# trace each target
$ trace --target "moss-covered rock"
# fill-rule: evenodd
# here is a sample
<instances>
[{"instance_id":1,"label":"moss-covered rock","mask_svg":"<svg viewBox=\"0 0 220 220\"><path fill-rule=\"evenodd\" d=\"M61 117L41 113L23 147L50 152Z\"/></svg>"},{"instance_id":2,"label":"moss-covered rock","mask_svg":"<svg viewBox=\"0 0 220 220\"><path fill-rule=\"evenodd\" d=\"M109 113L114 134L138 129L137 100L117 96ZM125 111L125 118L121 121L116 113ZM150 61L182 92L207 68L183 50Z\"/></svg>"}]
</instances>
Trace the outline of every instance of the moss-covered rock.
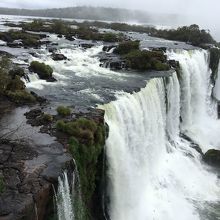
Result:
<instances>
[{"instance_id":1,"label":"moss-covered rock","mask_svg":"<svg viewBox=\"0 0 220 220\"><path fill-rule=\"evenodd\" d=\"M54 79L52 75L53 71L53 70L50 66L45 64L46 63L42 63L37 61L32 61L29 68L30 71L37 73L40 78L41 79L48 80L50 81Z\"/></svg>"},{"instance_id":2,"label":"moss-covered rock","mask_svg":"<svg viewBox=\"0 0 220 220\"><path fill-rule=\"evenodd\" d=\"M220 168L220 152L219 150L211 149L209 150L204 154L203 159L207 164L218 167Z\"/></svg>"}]
</instances>

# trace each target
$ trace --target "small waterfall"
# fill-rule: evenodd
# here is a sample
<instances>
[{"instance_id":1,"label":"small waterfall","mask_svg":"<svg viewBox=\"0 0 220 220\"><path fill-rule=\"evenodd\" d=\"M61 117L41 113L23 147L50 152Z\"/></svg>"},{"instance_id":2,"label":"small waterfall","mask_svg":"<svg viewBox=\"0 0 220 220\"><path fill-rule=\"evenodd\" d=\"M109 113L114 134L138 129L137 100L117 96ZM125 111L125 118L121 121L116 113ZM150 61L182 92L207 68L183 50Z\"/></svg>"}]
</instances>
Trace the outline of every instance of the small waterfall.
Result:
<instances>
[{"instance_id":1,"label":"small waterfall","mask_svg":"<svg viewBox=\"0 0 220 220\"><path fill-rule=\"evenodd\" d=\"M28 74L29 83L30 82L34 82L39 80L39 78L38 74L34 73L30 73L32 74Z\"/></svg>"},{"instance_id":2,"label":"small waterfall","mask_svg":"<svg viewBox=\"0 0 220 220\"><path fill-rule=\"evenodd\" d=\"M165 79L151 79L139 93L127 94L103 107L106 111L105 118L110 130L106 145L108 164L108 174L110 181L108 188L110 198L109 215L111 220L177 220L212 220L219 217L216 211L211 210L207 204L215 204L219 203L220 184L217 176L213 173L202 163L200 154L196 150L191 148L189 142L179 136L180 131L188 135L205 149L211 146L218 146L220 125L212 113L212 108L210 96L211 90L209 81L210 73L207 60L208 54L204 50L172 52L168 52L168 57L179 60L182 70L181 77L178 78L176 74ZM212 211L212 215L206 214Z\"/></svg>"},{"instance_id":3,"label":"small waterfall","mask_svg":"<svg viewBox=\"0 0 220 220\"><path fill-rule=\"evenodd\" d=\"M64 172L62 177L59 177L58 182L58 190L56 196L57 209L58 217L59 220L74 220L74 213L73 200L69 184L68 177L66 172Z\"/></svg>"},{"instance_id":4,"label":"small waterfall","mask_svg":"<svg viewBox=\"0 0 220 220\"><path fill-rule=\"evenodd\" d=\"M86 214L84 205L81 194L81 189L78 170L76 168L72 174L72 178L71 182L68 178L67 172L65 171L62 176L58 178L58 189L56 194L55 195L56 204L58 220L81 220L86 219Z\"/></svg>"}]
</instances>

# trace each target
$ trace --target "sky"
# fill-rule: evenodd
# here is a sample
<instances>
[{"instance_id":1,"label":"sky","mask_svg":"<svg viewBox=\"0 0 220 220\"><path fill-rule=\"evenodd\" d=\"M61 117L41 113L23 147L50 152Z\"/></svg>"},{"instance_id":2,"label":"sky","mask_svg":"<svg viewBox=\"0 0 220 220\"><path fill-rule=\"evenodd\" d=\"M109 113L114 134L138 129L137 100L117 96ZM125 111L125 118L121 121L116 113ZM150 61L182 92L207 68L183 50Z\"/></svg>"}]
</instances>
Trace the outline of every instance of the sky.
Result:
<instances>
[{"instance_id":1,"label":"sky","mask_svg":"<svg viewBox=\"0 0 220 220\"><path fill-rule=\"evenodd\" d=\"M0 0L0 7L30 8L47 8L77 6L87 5L88 6L97 6L116 7L132 9L139 9L144 10L150 12L169 13L173 13L178 14L184 16L184 20L185 24L197 23L204 28L209 28L215 37L220 41L220 4L220 0Z\"/></svg>"}]
</instances>

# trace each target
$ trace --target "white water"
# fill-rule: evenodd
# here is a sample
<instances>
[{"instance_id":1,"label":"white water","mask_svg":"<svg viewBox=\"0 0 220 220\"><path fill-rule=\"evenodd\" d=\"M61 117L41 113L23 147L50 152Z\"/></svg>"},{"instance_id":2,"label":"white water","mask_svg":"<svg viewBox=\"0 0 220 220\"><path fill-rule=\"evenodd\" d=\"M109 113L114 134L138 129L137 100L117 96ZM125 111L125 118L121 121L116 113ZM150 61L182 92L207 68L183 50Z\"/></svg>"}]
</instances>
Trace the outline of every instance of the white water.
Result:
<instances>
[{"instance_id":1,"label":"white water","mask_svg":"<svg viewBox=\"0 0 220 220\"><path fill-rule=\"evenodd\" d=\"M211 72L208 66L208 52L204 50L197 50L193 51L182 51L174 52L172 51L168 53L168 58L178 60L182 69L180 82L181 86L181 118L182 116L181 130L186 134L191 137L194 141L198 143L204 152L211 148L220 148L220 140L218 131L220 130L220 123L216 120L217 116L217 107L211 99L212 86L210 84L210 78Z\"/></svg>"},{"instance_id":2,"label":"white water","mask_svg":"<svg viewBox=\"0 0 220 220\"><path fill-rule=\"evenodd\" d=\"M58 178L58 190L56 196L57 211L58 215L58 220L74 220L74 216L73 203L70 188L68 180L67 174L68 173L64 172L63 176Z\"/></svg>"},{"instance_id":3,"label":"white water","mask_svg":"<svg viewBox=\"0 0 220 220\"><path fill-rule=\"evenodd\" d=\"M217 176L209 170L201 161L201 157L199 153L190 147L190 143L179 137L180 130L201 144L202 149L205 150L211 147L217 147L220 140L218 134L220 129L219 122L216 120L212 105L210 110L210 94L209 78L210 72L208 68L207 54L204 50L191 52L183 51L175 52L171 51L167 56L179 60L182 68L182 77L180 85L175 74L167 81L166 88L162 79L153 79L149 81L146 87L137 93L132 94L127 94L115 101L104 106L106 113L105 117L110 129L109 136L107 142L107 154L109 166L108 174L110 179L109 189L110 201L109 213L111 220L195 220L199 219L208 220L200 215L198 209L202 210L206 208L205 202L210 202L215 203L219 201L220 186ZM167 106L165 101L165 87L167 92L167 98L168 102ZM179 115L181 115L183 121L180 125Z\"/></svg>"}]
</instances>

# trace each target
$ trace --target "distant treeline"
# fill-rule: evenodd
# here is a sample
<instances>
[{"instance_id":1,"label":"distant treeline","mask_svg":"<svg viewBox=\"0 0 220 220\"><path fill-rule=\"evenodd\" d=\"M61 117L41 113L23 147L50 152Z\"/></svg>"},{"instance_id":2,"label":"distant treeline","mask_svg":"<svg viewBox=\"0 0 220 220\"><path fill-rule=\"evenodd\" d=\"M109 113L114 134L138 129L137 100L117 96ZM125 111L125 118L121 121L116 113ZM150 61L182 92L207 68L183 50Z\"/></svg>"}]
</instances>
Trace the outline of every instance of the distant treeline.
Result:
<instances>
[{"instance_id":1,"label":"distant treeline","mask_svg":"<svg viewBox=\"0 0 220 220\"><path fill-rule=\"evenodd\" d=\"M159 15L160 14L155 15L142 11L122 9L113 8L97 7L88 7L82 6L84 7L74 7L62 8L46 9L36 10L22 9L0 8L0 14L15 15L29 16L44 17L65 18L84 19L96 20L117 21L126 21L147 22L154 22L158 20L162 21L163 23L171 21L177 19L177 15L167 15L169 14Z\"/></svg>"}]
</instances>

